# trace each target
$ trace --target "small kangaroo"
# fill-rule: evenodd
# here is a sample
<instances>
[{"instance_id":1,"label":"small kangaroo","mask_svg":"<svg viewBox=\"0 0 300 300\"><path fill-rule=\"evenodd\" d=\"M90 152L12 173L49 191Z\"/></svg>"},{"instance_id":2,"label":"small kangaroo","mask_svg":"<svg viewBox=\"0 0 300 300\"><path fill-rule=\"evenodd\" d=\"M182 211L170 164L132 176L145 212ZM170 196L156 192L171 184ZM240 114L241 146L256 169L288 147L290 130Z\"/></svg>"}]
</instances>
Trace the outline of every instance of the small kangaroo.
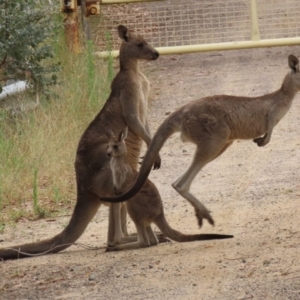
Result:
<instances>
[{"instance_id":1,"label":"small kangaroo","mask_svg":"<svg viewBox=\"0 0 300 300\"><path fill-rule=\"evenodd\" d=\"M158 152L162 147L167 139L175 132L181 132L181 136L182 140L196 144L196 149L192 163L185 173L178 178L172 185L176 190L180 194L194 206L200 227L205 217L212 226L214 222L205 206L198 201L189 191L192 183L195 177L204 166L219 156L237 139L252 139L260 147L267 145L269 143L273 129L289 110L295 96L300 90L300 83L299 60L291 54L288 58L288 62L291 72L285 76L282 85L280 89L272 93L257 97L247 97L220 95L198 99L190 102L173 112L160 126L154 136L152 141L145 154L139 174L135 183L130 190L123 194L113 198L101 197L101 200L119 202L124 201L132 197L141 189L149 174L155 158Z\"/></svg>"},{"instance_id":2,"label":"small kangaroo","mask_svg":"<svg viewBox=\"0 0 300 300\"><path fill-rule=\"evenodd\" d=\"M147 179L138 194L126 202L127 210L136 227L138 238L130 236L123 237L121 225L119 222L120 218L115 218L115 227L118 232L118 241L116 241L117 246L107 248L107 251L112 251L129 249L133 249L150 246L158 244L158 240L156 235L151 228L151 223L156 224L163 234L167 237L178 242L186 242L200 240L207 240L232 238L232 235L212 234L205 234L185 235L171 228L165 218L162 201L158 191L151 181ZM114 188L116 194L120 194L125 189L131 186L138 174L137 170L132 169L127 160L127 151L125 141L128 131L127 126L116 138L112 135L108 143L107 150L107 156L110 157L110 165L112 172ZM118 203L114 205L120 205Z\"/></svg>"},{"instance_id":3,"label":"small kangaroo","mask_svg":"<svg viewBox=\"0 0 300 300\"><path fill-rule=\"evenodd\" d=\"M51 238L37 242L0 249L0 259L13 259L25 257L35 254L40 255L62 251L72 245L82 234L102 203L99 199L99 195L114 195L112 175L109 164L109 159L106 155L107 140L106 129L110 128L117 132L121 131L127 125L129 129L128 136L126 141L128 150L128 163L135 170L138 166L142 140L149 146L151 141L151 137L147 119L147 104L149 92L149 81L139 68L139 60L153 61L159 57L159 53L140 36L132 36L126 27L118 25L118 35L122 40L119 57L120 63L120 68L111 85L111 93L104 106L87 128L80 139L76 155L75 165L77 189L77 201L71 219L66 227L62 232ZM114 206L111 204L109 214L108 245L113 245L115 231L114 226ZM126 210L121 210L122 224L126 223ZM160 157L156 156L154 168L160 168ZM126 229L124 225L123 230L126 234Z\"/></svg>"}]
</instances>

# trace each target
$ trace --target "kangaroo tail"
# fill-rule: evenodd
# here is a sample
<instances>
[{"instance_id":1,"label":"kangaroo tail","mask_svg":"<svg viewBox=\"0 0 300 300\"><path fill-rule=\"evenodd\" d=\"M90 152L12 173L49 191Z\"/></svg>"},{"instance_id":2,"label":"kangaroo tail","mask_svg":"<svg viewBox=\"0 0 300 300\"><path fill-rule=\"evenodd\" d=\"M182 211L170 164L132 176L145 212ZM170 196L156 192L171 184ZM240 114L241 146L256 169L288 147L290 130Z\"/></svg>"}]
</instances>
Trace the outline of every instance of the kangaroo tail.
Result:
<instances>
[{"instance_id":1,"label":"kangaroo tail","mask_svg":"<svg viewBox=\"0 0 300 300\"><path fill-rule=\"evenodd\" d=\"M164 214L162 213L154 222L164 235L173 240L179 242L187 242L194 241L220 239L224 239L233 238L233 235L217 234L201 234L187 235L180 232L170 227L170 226L165 218Z\"/></svg>"},{"instance_id":2,"label":"kangaroo tail","mask_svg":"<svg viewBox=\"0 0 300 300\"><path fill-rule=\"evenodd\" d=\"M160 150L164 144L167 139L175 132L180 130L180 117L173 113L161 124L154 136L149 146L145 155L136 181L131 188L124 193L118 196L114 197L99 197L99 200L113 203L122 202L127 200L131 198L141 189L145 182L150 172L156 158Z\"/></svg>"},{"instance_id":3,"label":"kangaroo tail","mask_svg":"<svg viewBox=\"0 0 300 300\"><path fill-rule=\"evenodd\" d=\"M65 229L60 233L52 238L44 240L37 242L19 245L0 249L0 260L15 259L34 256L38 256L52 253L56 253L61 251L69 247L80 237L95 214L100 206L100 202L96 198L96 196L93 200L89 194L90 199L79 198L76 204L73 214L69 223Z\"/></svg>"}]
</instances>

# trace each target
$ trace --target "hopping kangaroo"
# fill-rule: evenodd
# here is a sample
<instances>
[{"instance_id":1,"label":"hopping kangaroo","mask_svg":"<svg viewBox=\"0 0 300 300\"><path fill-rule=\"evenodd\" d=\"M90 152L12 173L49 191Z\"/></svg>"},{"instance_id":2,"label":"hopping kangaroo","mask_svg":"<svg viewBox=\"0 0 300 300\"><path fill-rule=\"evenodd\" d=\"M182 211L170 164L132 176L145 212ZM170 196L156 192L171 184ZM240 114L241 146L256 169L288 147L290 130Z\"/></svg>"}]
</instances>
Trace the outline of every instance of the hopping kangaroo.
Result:
<instances>
[{"instance_id":1,"label":"hopping kangaroo","mask_svg":"<svg viewBox=\"0 0 300 300\"><path fill-rule=\"evenodd\" d=\"M109 159L106 154L108 139L106 135L107 127L119 133L124 127L128 126L129 130L126 142L128 150L128 162L133 169L137 169L142 141L149 146L151 139L147 118L147 104L149 89L149 82L139 69L139 60L156 60L160 54L141 37L132 37L125 26L120 25L117 30L122 41L120 51L120 70L112 82L110 95L102 109L84 132L79 142L75 163L77 190L77 201L71 219L65 229L60 233L52 238L38 242L11 247L7 249L0 249L0 259L9 259L25 257L31 254L43 254L62 251L76 241L82 234L100 206L99 195L114 195L112 176L109 164ZM113 209L110 208L109 221L108 243L113 242L114 230ZM160 157L156 156L155 169L160 167Z\"/></svg>"},{"instance_id":2,"label":"hopping kangaroo","mask_svg":"<svg viewBox=\"0 0 300 300\"><path fill-rule=\"evenodd\" d=\"M123 237L121 225L119 221L121 218L115 218L115 223L116 236L118 236L117 246L106 249L110 251L140 248L158 244L158 240L151 227L151 223L156 224L163 234L173 240L180 242L184 242L200 240L223 239L232 238L232 235L210 234L205 234L185 235L171 228L165 218L162 202L158 190L148 178L145 183L137 195L126 202L127 210L136 227L138 236L138 240L133 241L132 236ZM107 155L110 159L110 166L112 171L114 188L117 195L125 189L131 186L139 173L131 167L128 161L126 153L127 151L124 140L126 139L128 130L127 127L119 134L118 138L111 136L108 144ZM118 202L114 205L120 205Z\"/></svg>"},{"instance_id":3,"label":"hopping kangaroo","mask_svg":"<svg viewBox=\"0 0 300 300\"><path fill-rule=\"evenodd\" d=\"M199 225L202 225L203 218L206 218L210 224L214 224L213 220L205 206L198 201L189 191L192 183L195 177L204 166L219 156L237 139L252 139L259 147L264 146L269 143L273 129L288 111L296 94L300 91L300 84L299 61L295 56L291 55L288 58L288 64L291 71L284 79L280 89L272 93L257 97L242 97L223 95L219 95L208 97L193 101L181 107L171 114L160 126L155 134L143 160L139 175L136 181L131 189L122 195L117 196L113 198L101 197L101 200L105 200L120 202L130 198L138 192L146 180L157 155L167 139L175 132L181 132L181 137L183 141L187 141L196 144L196 151L192 163L185 173L178 178L173 184L173 187L186 199L194 206L198 220Z\"/></svg>"}]
</instances>

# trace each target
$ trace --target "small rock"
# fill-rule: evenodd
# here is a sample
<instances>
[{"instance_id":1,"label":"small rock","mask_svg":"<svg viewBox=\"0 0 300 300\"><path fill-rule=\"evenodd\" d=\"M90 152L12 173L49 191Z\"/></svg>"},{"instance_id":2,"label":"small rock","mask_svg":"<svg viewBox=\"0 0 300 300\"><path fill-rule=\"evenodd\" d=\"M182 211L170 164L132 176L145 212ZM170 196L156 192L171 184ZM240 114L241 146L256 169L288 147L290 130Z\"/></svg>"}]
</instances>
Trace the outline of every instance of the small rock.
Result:
<instances>
[{"instance_id":1,"label":"small rock","mask_svg":"<svg viewBox=\"0 0 300 300\"><path fill-rule=\"evenodd\" d=\"M95 280L96 277L95 274L94 275L93 273L89 275L89 279L90 281Z\"/></svg>"},{"instance_id":2,"label":"small rock","mask_svg":"<svg viewBox=\"0 0 300 300\"><path fill-rule=\"evenodd\" d=\"M263 262L263 266L268 266L270 263L270 261L268 260L264 260Z\"/></svg>"},{"instance_id":3,"label":"small rock","mask_svg":"<svg viewBox=\"0 0 300 300\"><path fill-rule=\"evenodd\" d=\"M149 264L149 269L152 269L153 267L153 265L151 264Z\"/></svg>"},{"instance_id":4,"label":"small rock","mask_svg":"<svg viewBox=\"0 0 300 300\"><path fill-rule=\"evenodd\" d=\"M170 111L168 111L164 114L166 115L170 115Z\"/></svg>"}]
</instances>

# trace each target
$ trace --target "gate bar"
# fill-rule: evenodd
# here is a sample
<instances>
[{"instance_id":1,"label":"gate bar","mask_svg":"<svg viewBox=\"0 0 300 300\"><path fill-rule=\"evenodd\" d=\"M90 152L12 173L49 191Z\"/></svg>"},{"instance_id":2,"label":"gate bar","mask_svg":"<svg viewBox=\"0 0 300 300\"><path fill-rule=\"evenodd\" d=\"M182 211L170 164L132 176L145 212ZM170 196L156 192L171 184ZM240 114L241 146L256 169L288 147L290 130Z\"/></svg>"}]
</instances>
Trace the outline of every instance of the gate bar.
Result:
<instances>
[{"instance_id":1,"label":"gate bar","mask_svg":"<svg viewBox=\"0 0 300 300\"><path fill-rule=\"evenodd\" d=\"M117 4L128 3L145 2L149 2L162 1L166 1L164 0L100 0L100 4Z\"/></svg>"},{"instance_id":2,"label":"gate bar","mask_svg":"<svg viewBox=\"0 0 300 300\"><path fill-rule=\"evenodd\" d=\"M252 48L270 47L277 46L300 45L300 36L295 38L287 38L275 39L257 40L249 41L233 42L219 43L203 44L182 46L162 47L156 47L156 50L162 55L178 54L200 52L213 51L232 50ZM106 57L110 56L114 57L118 57L119 53L118 49L110 52L105 51L101 52L97 52L93 53L98 57Z\"/></svg>"}]
</instances>

